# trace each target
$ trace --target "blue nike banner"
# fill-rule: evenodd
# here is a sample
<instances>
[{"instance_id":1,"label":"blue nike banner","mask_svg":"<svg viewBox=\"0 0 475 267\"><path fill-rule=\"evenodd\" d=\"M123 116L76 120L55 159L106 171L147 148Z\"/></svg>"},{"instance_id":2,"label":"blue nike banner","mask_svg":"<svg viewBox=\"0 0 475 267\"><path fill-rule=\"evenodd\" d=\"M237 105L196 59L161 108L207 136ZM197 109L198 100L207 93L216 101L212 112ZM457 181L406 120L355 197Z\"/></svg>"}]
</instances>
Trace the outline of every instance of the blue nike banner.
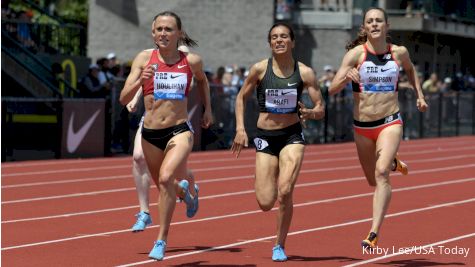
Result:
<instances>
[{"instance_id":1,"label":"blue nike banner","mask_svg":"<svg viewBox=\"0 0 475 267\"><path fill-rule=\"evenodd\" d=\"M63 106L61 158L93 157L100 157L104 156L105 124L105 99L64 99Z\"/></svg>"}]
</instances>

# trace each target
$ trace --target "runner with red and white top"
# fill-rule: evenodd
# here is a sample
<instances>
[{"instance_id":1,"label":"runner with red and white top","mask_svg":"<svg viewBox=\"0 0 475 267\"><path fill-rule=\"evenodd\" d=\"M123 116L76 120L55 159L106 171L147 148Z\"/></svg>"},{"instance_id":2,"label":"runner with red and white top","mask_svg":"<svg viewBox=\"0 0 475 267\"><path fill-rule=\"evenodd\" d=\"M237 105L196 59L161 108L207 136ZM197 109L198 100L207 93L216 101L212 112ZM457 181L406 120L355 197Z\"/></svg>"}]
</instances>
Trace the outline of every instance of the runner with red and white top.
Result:
<instances>
[{"instance_id":1,"label":"runner with red and white top","mask_svg":"<svg viewBox=\"0 0 475 267\"><path fill-rule=\"evenodd\" d=\"M416 72L405 47L392 44L387 35L389 25L387 13L382 8L370 8L364 13L362 26L358 38L348 45L346 53L329 89L329 94L335 94L342 90L349 82L357 83L353 88L354 107L353 112L355 131L354 137L361 165L370 186L375 186L373 205L373 218L370 232L361 244L364 248L376 247L380 228L389 205L392 190L389 178L390 170L397 170L407 175L407 166L396 157L402 135L402 122L399 113L397 85L399 66L404 69L415 92L417 99L416 104L419 111L424 112L428 107L425 101Z\"/></svg>"},{"instance_id":2,"label":"runner with red and white top","mask_svg":"<svg viewBox=\"0 0 475 267\"><path fill-rule=\"evenodd\" d=\"M190 87L192 75L196 83L196 87L200 92L205 108L203 116L202 127L208 128L212 122L209 87L203 68L201 57L193 53L184 54L177 49L181 43L190 47L198 45L182 29L181 19L173 12L165 11L155 16L152 28L152 37L159 51L151 49L140 52L133 61L131 70L121 94L121 103L128 103L142 85L144 89L145 114L142 135L142 146L147 164L153 179L159 190L159 198L158 207L160 219L160 226L158 236L149 257L158 260L162 260L164 256L170 224L176 202L175 180L182 177L186 177L186 163L193 146L193 135L191 127L188 121L187 102L187 93ZM189 190L193 201L197 197L194 185L190 180ZM190 213L194 213L195 209L190 209Z\"/></svg>"}]
</instances>

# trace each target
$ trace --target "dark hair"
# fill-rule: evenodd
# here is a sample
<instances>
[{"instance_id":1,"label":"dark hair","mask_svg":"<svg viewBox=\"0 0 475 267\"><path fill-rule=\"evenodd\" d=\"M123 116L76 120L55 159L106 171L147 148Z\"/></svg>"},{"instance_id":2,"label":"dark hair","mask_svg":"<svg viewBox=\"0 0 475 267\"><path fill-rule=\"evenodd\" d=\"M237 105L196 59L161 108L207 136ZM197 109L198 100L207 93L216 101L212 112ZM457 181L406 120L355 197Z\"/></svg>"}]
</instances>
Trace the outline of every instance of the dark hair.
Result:
<instances>
[{"instance_id":1,"label":"dark hair","mask_svg":"<svg viewBox=\"0 0 475 267\"><path fill-rule=\"evenodd\" d=\"M294 32L291 26L283 22L277 22L271 27L268 33L268 41L270 44L271 40L271 33L273 29L279 26L283 26L287 28L288 28L290 37L292 41L293 41L295 37Z\"/></svg>"},{"instance_id":2,"label":"dark hair","mask_svg":"<svg viewBox=\"0 0 475 267\"><path fill-rule=\"evenodd\" d=\"M364 44L367 40L367 35L365 31L364 32L364 27L366 15L369 11L374 10L378 10L382 12L384 16L385 22L388 23L388 17L387 13L384 9L377 7L369 7L364 13L362 24L358 33L358 34L357 38L350 42L346 45L346 50L350 50L355 47L359 45ZM386 41L389 43L391 42L391 38L388 34L386 37Z\"/></svg>"},{"instance_id":3,"label":"dark hair","mask_svg":"<svg viewBox=\"0 0 475 267\"><path fill-rule=\"evenodd\" d=\"M161 16L169 16L174 17L177 25L178 30L182 30L182 23L180 18L176 13L169 11L165 11L158 14L153 18L153 21L154 23L156 19ZM189 37L185 31L182 31L183 36L180 39L178 43L178 45L184 44L185 45L189 47L193 47L198 46L197 41L194 40Z\"/></svg>"}]
</instances>

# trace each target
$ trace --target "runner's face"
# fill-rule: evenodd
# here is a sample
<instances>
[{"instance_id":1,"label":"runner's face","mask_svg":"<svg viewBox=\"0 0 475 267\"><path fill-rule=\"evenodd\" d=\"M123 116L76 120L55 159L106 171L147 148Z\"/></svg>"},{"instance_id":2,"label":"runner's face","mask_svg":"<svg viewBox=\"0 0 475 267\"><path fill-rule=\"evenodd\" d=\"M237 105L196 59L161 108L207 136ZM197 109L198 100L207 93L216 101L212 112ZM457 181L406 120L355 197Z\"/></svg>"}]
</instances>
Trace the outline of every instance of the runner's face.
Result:
<instances>
[{"instance_id":1,"label":"runner's face","mask_svg":"<svg viewBox=\"0 0 475 267\"><path fill-rule=\"evenodd\" d=\"M384 13L381 11L376 9L372 9L367 12L365 18L364 24L364 28L367 34L368 38L375 39L381 38L385 38L386 37L388 25L385 20Z\"/></svg>"},{"instance_id":2,"label":"runner's face","mask_svg":"<svg viewBox=\"0 0 475 267\"><path fill-rule=\"evenodd\" d=\"M178 45L178 40L181 34L181 30L178 30L175 18L171 16L158 16L153 25L153 29L152 34L155 44L161 49L165 49L170 48L176 49Z\"/></svg>"},{"instance_id":3,"label":"runner's face","mask_svg":"<svg viewBox=\"0 0 475 267\"><path fill-rule=\"evenodd\" d=\"M274 54L281 54L289 52L291 52L292 48L294 48L294 42L291 38L288 27L283 26L278 26L273 29L272 30L270 36L270 46Z\"/></svg>"}]
</instances>

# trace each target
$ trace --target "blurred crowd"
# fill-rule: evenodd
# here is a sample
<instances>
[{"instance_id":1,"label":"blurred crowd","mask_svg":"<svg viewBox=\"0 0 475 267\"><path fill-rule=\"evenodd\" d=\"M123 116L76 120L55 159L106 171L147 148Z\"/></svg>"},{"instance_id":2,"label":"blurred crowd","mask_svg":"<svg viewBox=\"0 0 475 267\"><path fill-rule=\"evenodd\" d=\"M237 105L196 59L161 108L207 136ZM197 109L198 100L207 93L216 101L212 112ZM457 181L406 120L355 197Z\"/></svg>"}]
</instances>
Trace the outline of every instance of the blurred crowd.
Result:
<instances>
[{"instance_id":1,"label":"blurred crowd","mask_svg":"<svg viewBox=\"0 0 475 267\"><path fill-rule=\"evenodd\" d=\"M220 66L215 70L205 67L205 73L209 81L211 98L216 123L215 127L222 133L232 133L235 127L234 114L236 96L243 84L248 74L248 68L233 64ZM122 64L117 60L115 53L111 52L90 65L87 75L80 79L79 84L80 96L86 98L100 98L117 99L111 94L119 94L121 88L114 88L115 85L121 87L130 71L130 61ZM419 80L425 95L461 91L475 91L475 77L468 71L463 74L459 72L440 79L436 73L426 74L418 71ZM336 101L340 102L341 106L348 109L346 113L351 114L352 98L352 88L351 83L334 98L328 97L328 89L336 73L337 69L330 65L324 65L323 72L317 73L318 82L325 100L329 103ZM129 121L129 114L125 108L120 108L115 122L111 148L113 153L127 152L130 144L129 130L137 126ZM400 93L412 94L411 86L405 73L401 69L399 84ZM223 147L232 141L232 136L224 136ZM343 119L348 121L348 125L351 125L351 116Z\"/></svg>"},{"instance_id":2,"label":"blurred crowd","mask_svg":"<svg viewBox=\"0 0 475 267\"><path fill-rule=\"evenodd\" d=\"M33 27L32 20L34 14L32 10L19 11L15 11L11 9L6 5L2 1L2 21L12 21L16 23L5 23L2 27L11 34L9 35L16 37L17 41L21 43L25 48L35 51L37 50L37 46L33 40L31 29Z\"/></svg>"}]
</instances>

